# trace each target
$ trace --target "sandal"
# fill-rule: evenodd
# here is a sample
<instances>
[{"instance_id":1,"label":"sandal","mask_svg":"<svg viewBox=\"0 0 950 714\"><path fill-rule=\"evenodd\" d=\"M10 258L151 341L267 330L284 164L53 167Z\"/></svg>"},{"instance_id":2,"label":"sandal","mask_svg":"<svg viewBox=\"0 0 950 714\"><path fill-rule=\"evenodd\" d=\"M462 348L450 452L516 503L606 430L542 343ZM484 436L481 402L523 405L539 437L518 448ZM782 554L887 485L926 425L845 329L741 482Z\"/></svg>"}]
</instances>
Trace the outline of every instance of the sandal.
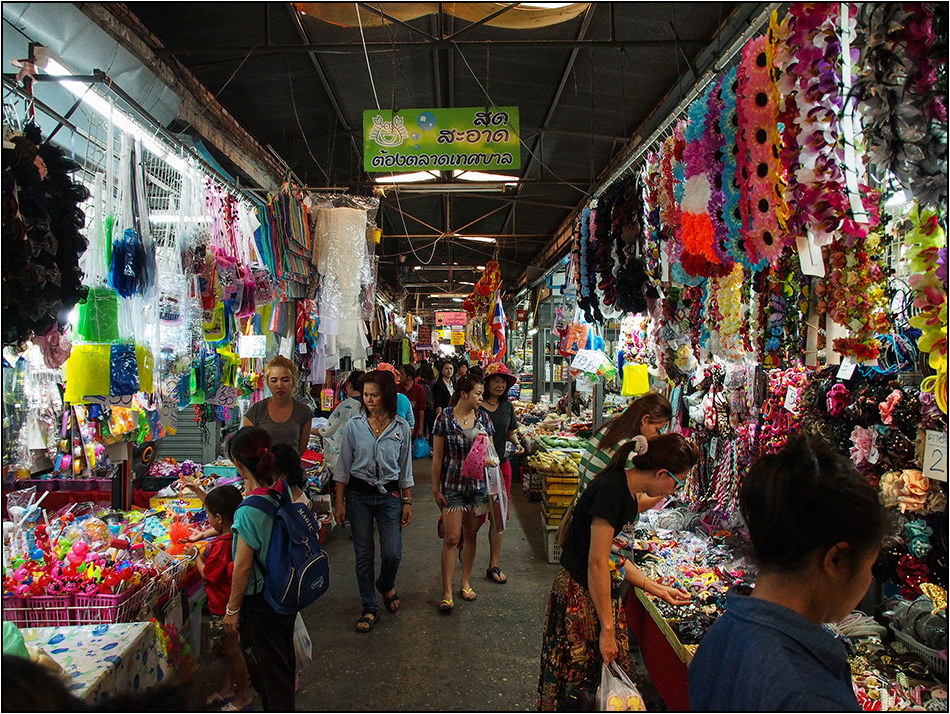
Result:
<instances>
[{"instance_id":1,"label":"sandal","mask_svg":"<svg viewBox=\"0 0 950 714\"><path fill-rule=\"evenodd\" d=\"M370 611L365 611L357 621L356 626L356 630L361 633L367 633L372 630L380 618L377 613ZM366 627L361 627L361 625L366 625Z\"/></svg>"},{"instance_id":2,"label":"sandal","mask_svg":"<svg viewBox=\"0 0 950 714\"><path fill-rule=\"evenodd\" d=\"M245 707L241 709L236 708L233 703L229 701L228 703L221 707L219 711L226 712L243 712L252 711L253 702L249 704Z\"/></svg>"},{"instance_id":3,"label":"sandal","mask_svg":"<svg viewBox=\"0 0 950 714\"><path fill-rule=\"evenodd\" d=\"M205 699L205 706L211 706L228 704L233 701L235 695L225 696L217 692L215 692Z\"/></svg>"},{"instance_id":4,"label":"sandal","mask_svg":"<svg viewBox=\"0 0 950 714\"><path fill-rule=\"evenodd\" d=\"M400 599L398 594L394 588L392 596L387 596L377 581L376 586L383 599L386 609L391 613L396 613L400 608Z\"/></svg>"},{"instance_id":5,"label":"sandal","mask_svg":"<svg viewBox=\"0 0 950 714\"><path fill-rule=\"evenodd\" d=\"M498 584L507 584L507 576L503 574L498 566L490 568L486 570L486 577L494 582Z\"/></svg>"},{"instance_id":6,"label":"sandal","mask_svg":"<svg viewBox=\"0 0 950 714\"><path fill-rule=\"evenodd\" d=\"M477 600L477 595L472 588L460 588L460 595L463 600L471 602Z\"/></svg>"},{"instance_id":7,"label":"sandal","mask_svg":"<svg viewBox=\"0 0 950 714\"><path fill-rule=\"evenodd\" d=\"M440 604L439 609L441 614L450 614L454 607L454 603L453 599L443 599Z\"/></svg>"}]
</instances>

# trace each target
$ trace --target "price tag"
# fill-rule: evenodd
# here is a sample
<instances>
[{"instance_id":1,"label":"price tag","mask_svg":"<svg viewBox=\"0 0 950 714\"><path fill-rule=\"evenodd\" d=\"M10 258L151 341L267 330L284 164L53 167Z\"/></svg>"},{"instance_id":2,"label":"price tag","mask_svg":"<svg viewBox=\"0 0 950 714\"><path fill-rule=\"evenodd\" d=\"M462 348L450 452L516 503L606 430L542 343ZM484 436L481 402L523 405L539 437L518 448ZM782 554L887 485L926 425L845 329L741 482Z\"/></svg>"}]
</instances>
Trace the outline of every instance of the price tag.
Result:
<instances>
[{"instance_id":1,"label":"price tag","mask_svg":"<svg viewBox=\"0 0 950 714\"><path fill-rule=\"evenodd\" d=\"M302 342L298 344L298 353L301 354L307 354L308 350L308 346L306 342Z\"/></svg>"},{"instance_id":2,"label":"price tag","mask_svg":"<svg viewBox=\"0 0 950 714\"><path fill-rule=\"evenodd\" d=\"M842 380L849 380L853 375L857 366L852 357L848 356L843 359L837 372L836 377Z\"/></svg>"},{"instance_id":3,"label":"price tag","mask_svg":"<svg viewBox=\"0 0 950 714\"><path fill-rule=\"evenodd\" d=\"M947 447L948 437L946 433L928 430L926 436L924 455L923 472L926 477L946 482L948 481L947 466Z\"/></svg>"},{"instance_id":4,"label":"price tag","mask_svg":"<svg viewBox=\"0 0 950 714\"><path fill-rule=\"evenodd\" d=\"M262 335L245 335L239 337L238 344L238 351L241 359L264 359L266 356L266 336Z\"/></svg>"},{"instance_id":5,"label":"price tag","mask_svg":"<svg viewBox=\"0 0 950 714\"><path fill-rule=\"evenodd\" d=\"M712 437L710 444L710 460L713 461L717 458L718 450L718 437Z\"/></svg>"},{"instance_id":6,"label":"price tag","mask_svg":"<svg viewBox=\"0 0 950 714\"><path fill-rule=\"evenodd\" d=\"M798 390L789 386L784 403L784 410L795 413L799 397Z\"/></svg>"},{"instance_id":7,"label":"price tag","mask_svg":"<svg viewBox=\"0 0 950 714\"><path fill-rule=\"evenodd\" d=\"M463 346L465 343L465 333L462 331L451 331L451 344L454 346Z\"/></svg>"}]
</instances>

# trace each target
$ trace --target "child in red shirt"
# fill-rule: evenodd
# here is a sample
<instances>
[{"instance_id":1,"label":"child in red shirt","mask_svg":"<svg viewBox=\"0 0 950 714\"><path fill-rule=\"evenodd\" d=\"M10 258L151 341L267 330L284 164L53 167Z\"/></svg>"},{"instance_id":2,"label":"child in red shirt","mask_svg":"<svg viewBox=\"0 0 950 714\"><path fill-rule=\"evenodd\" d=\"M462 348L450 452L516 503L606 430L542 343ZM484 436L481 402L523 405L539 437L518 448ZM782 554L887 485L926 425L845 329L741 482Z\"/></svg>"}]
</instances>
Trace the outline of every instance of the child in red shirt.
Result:
<instances>
[{"instance_id":1,"label":"child in red shirt","mask_svg":"<svg viewBox=\"0 0 950 714\"><path fill-rule=\"evenodd\" d=\"M231 530L235 512L243 498L236 487L228 485L215 488L206 494L204 503L210 525L220 534L211 541L203 556L196 555L196 569L204 580L211 620L211 632L212 644L219 642L226 660L226 673L222 687L208 698L206 705L225 704L221 711L240 711L251 705L253 701L246 664L240 647L238 634L227 634L223 626L223 620L230 595L233 569L232 546L233 535Z\"/></svg>"}]
</instances>

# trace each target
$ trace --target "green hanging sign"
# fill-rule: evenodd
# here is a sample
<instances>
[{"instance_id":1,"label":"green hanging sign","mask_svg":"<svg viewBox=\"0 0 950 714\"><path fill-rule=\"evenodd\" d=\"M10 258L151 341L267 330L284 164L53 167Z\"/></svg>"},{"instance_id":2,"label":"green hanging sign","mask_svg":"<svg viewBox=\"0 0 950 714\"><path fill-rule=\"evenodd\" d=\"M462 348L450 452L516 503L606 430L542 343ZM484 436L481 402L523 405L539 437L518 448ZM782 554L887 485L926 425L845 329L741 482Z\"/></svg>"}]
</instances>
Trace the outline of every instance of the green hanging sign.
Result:
<instances>
[{"instance_id":1,"label":"green hanging sign","mask_svg":"<svg viewBox=\"0 0 950 714\"><path fill-rule=\"evenodd\" d=\"M521 170L519 111L517 107L477 108L430 109L384 110L366 110L363 115L364 170L368 172L408 172L432 170L465 170L485 172Z\"/></svg>"}]
</instances>

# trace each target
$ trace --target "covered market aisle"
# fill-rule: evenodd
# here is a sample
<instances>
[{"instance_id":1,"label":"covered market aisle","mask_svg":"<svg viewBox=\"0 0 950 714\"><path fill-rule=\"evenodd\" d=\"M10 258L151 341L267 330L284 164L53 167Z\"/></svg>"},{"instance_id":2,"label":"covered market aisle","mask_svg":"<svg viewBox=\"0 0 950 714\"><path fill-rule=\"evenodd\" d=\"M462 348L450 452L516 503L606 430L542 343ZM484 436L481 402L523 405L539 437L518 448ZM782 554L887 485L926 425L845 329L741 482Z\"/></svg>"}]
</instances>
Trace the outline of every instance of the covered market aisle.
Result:
<instances>
[{"instance_id":1,"label":"covered market aisle","mask_svg":"<svg viewBox=\"0 0 950 714\"><path fill-rule=\"evenodd\" d=\"M4 2L2 6L2 320L3 710L59 711L84 705L122 709L429 711L946 710L948 705L948 61L950 3L570 2L560 3ZM455 543L482 518L472 582L463 582Z\"/></svg>"}]
</instances>

